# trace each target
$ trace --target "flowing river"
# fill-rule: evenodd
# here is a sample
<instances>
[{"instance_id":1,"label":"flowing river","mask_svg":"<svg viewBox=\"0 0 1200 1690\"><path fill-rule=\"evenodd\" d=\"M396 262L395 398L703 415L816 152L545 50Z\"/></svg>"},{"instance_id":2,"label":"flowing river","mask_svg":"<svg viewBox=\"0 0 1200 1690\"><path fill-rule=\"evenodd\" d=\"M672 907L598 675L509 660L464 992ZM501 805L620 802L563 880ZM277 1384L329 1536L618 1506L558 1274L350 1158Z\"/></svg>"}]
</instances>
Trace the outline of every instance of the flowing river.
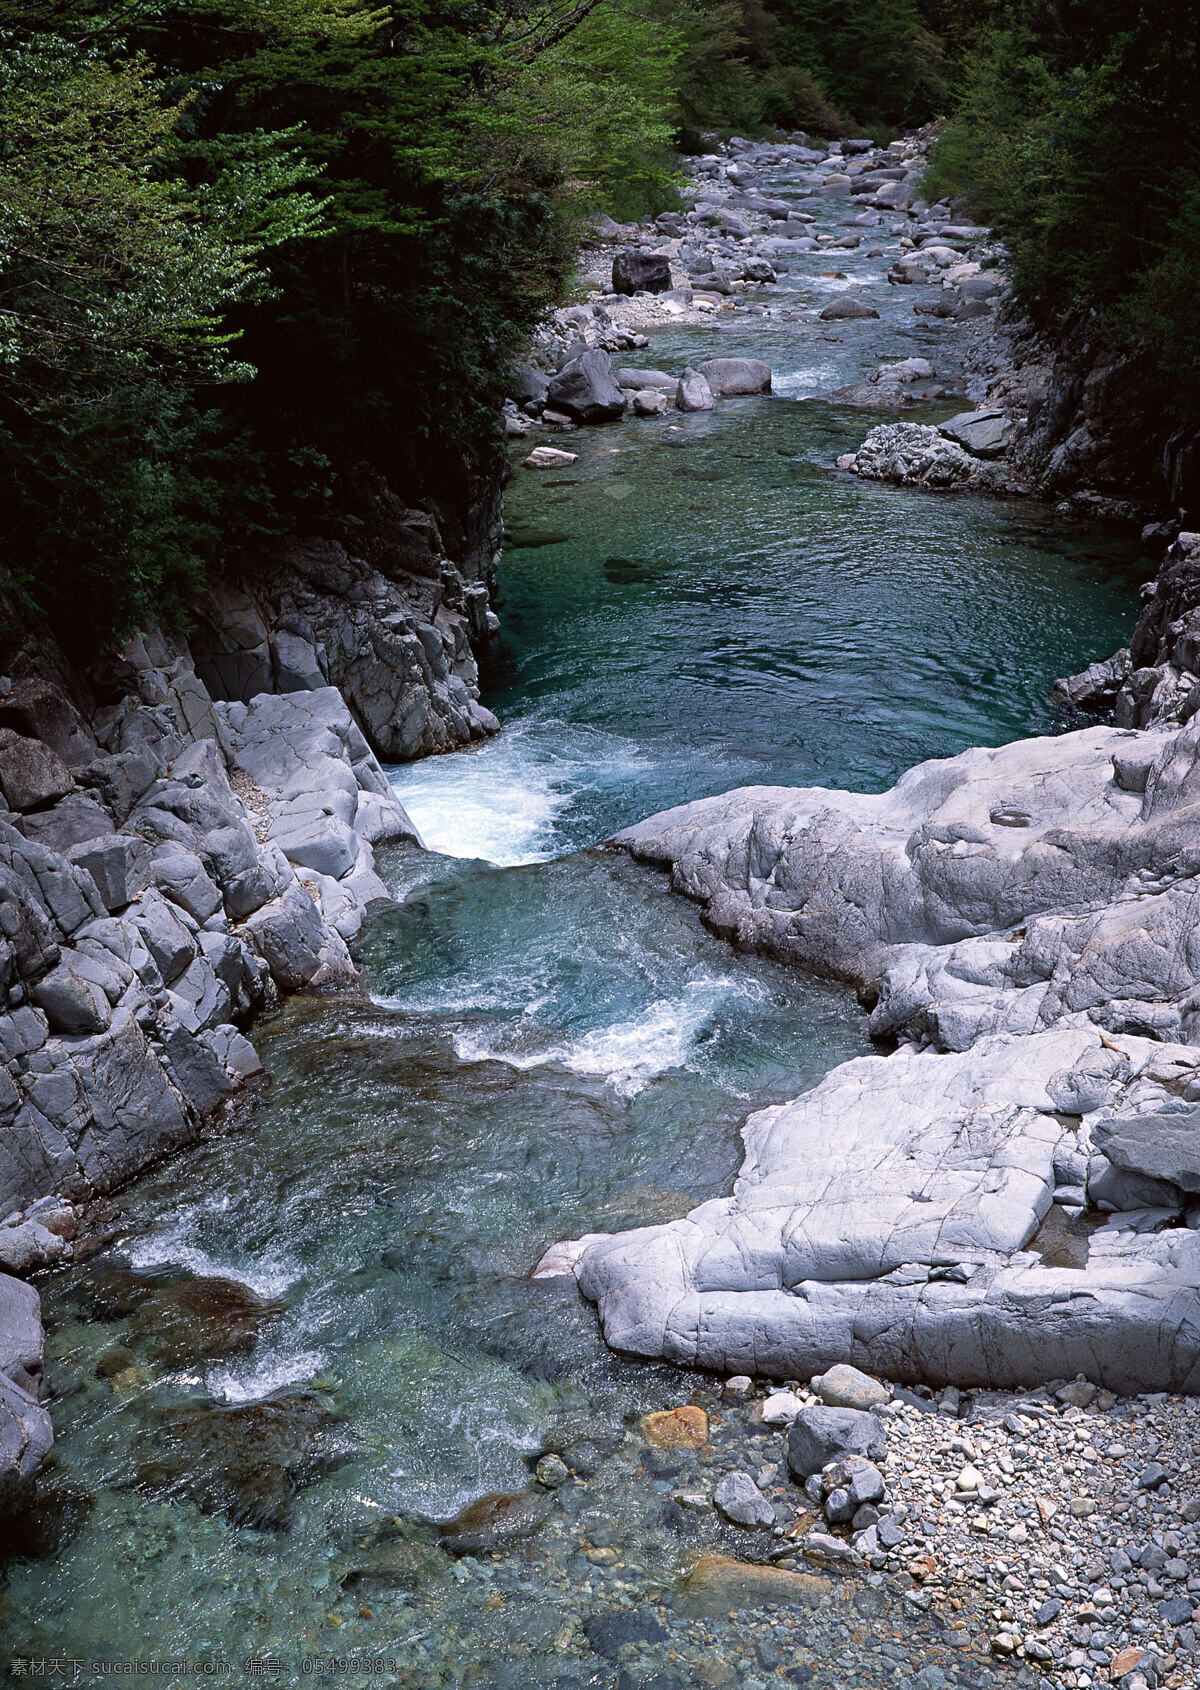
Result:
<instances>
[{"instance_id":1,"label":"flowing river","mask_svg":"<svg viewBox=\"0 0 1200 1690\"><path fill-rule=\"evenodd\" d=\"M487 747L392 771L429 848L383 859L396 902L373 917L359 947L366 987L358 997L292 1002L255 1034L269 1077L233 1127L121 1193L119 1235L99 1256L42 1280L48 1336L46 1390L58 1437L46 1503L0 1592L0 1656L78 1660L75 1682L106 1682L113 1662L182 1662L189 1676L357 1676L389 1684L510 1690L593 1685L629 1687L989 1683L982 1661L963 1671L879 1583L799 1613L691 1615L660 1604L697 1548L737 1554L736 1533L681 1510L624 1434L639 1412L708 1397L697 1377L612 1356L571 1280L527 1277L552 1240L670 1219L731 1186L746 1114L811 1086L830 1066L869 1047L851 995L728 950L655 873L593 846L618 827L673 803L753 782L883 788L915 760L1064 727L1046 700L1050 682L1127 639L1144 564L1129 541L1061 524L1039 507L890 490L837 475L830 466L879 419L817 398L885 358L924 356L953 377L953 329L910 310L921 289L887 287L884 260L839 253L845 276L874 280L879 322L782 321L784 306L816 306L845 282L819 273L827 255L793 259L770 317L730 312L710 326L662 331L637 361L671 369L725 353L765 357L777 374L772 397L719 401L717 411L577 431L569 469L513 475L499 636L489 657L483 697L506 727ZM523 1490L540 1450L571 1447L576 1471L536 1533L496 1551L450 1557L435 1528L487 1493ZM652 1612L665 1630L649 1672L586 1638L590 1619ZM831 226L846 202L810 202Z\"/></svg>"}]
</instances>

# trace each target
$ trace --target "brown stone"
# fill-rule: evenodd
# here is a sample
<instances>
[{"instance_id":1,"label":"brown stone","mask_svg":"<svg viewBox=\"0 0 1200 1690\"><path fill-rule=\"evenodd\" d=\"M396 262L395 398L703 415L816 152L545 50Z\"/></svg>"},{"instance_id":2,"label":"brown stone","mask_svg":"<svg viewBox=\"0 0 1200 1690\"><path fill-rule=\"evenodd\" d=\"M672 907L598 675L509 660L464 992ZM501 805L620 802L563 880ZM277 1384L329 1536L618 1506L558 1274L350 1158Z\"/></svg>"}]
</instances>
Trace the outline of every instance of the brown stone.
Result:
<instances>
[{"instance_id":1,"label":"brown stone","mask_svg":"<svg viewBox=\"0 0 1200 1690\"><path fill-rule=\"evenodd\" d=\"M782 1604L812 1606L831 1595L832 1587L827 1579L811 1574L788 1571L777 1567L743 1562L718 1555L704 1554L676 1587L673 1604L677 1611L690 1616L723 1614L737 1607Z\"/></svg>"},{"instance_id":2,"label":"brown stone","mask_svg":"<svg viewBox=\"0 0 1200 1690\"><path fill-rule=\"evenodd\" d=\"M1141 1663L1144 1651L1136 1647L1127 1647L1114 1655L1110 1664L1110 1676L1115 1680L1134 1670Z\"/></svg>"},{"instance_id":3,"label":"brown stone","mask_svg":"<svg viewBox=\"0 0 1200 1690\"><path fill-rule=\"evenodd\" d=\"M708 1442L708 1418L704 1410L692 1405L686 1405L675 1409L651 1413L643 1417L641 1427L643 1435L650 1444L667 1449L698 1449Z\"/></svg>"},{"instance_id":4,"label":"brown stone","mask_svg":"<svg viewBox=\"0 0 1200 1690\"><path fill-rule=\"evenodd\" d=\"M497 1548L530 1534L540 1526L549 1509L549 1500L533 1492L490 1493L472 1503L455 1518L439 1527L442 1545L453 1554Z\"/></svg>"},{"instance_id":5,"label":"brown stone","mask_svg":"<svg viewBox=\"0 0 1200 1690\"><path fill-rule=\"evenodd\" d=\"M694 1676L706 1690L724 1690L724 1687L734 1682L735 1676L734 1669L721 1659L715 1657L701 1661L694 1669Z\"/></svg>"}]
</instances>

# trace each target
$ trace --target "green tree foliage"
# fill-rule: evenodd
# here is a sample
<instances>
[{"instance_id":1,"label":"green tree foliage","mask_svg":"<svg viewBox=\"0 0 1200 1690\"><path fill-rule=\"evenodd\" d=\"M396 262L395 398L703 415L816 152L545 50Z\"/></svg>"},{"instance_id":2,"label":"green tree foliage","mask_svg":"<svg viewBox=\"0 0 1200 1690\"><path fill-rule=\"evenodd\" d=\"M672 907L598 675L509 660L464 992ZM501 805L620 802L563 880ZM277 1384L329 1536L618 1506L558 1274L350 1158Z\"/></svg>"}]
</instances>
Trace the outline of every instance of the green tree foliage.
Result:
<instances>
[{"instance_id":1,"label":"green tree foliage","mask_svg":"<svg viewBox=\"0 0 1200 1690\"><path fill-rule=\"evenodd\" d=\"M760 131L781 125L834 134L852 124L921 121L938 101L946 57L938 30L957 43L965 0L374 0L0 0L0 538L30 598L48 611L75 647L156 613L182 618L196 582L221 549L312 522L351 489L364 462L410 502L433 496L461 510L478 475L501 462L497 417L510 366L533 324L568 290L580 214L600 208L628 217L675 202L672 142L680 124Z\"/></svg>"},{"instance_id":2,"label":"green tree foliage","mask_svg":"<svg viewBox=\"0 0 1200 1690\"><path fill-rule=\"evenodd\" d=\"M803 129L828 136L927 121L945 109L949 55L956 51L966 25L955 0L721 0L696 12L681 94L686 120L694 126L755 131L769 126Z\"/></svg>"},{"instance_id":3,"label":"green tree foliage","mask_svg":"<svg viewBox=\"0 0 1200 1690\"><path fill-rule=\"evenodd\" d=\"M498 447L496 419L507 367L523 336L567 284L577 211L621 196L643 204L670 196L671 85L680 36L642 0L406 0L380 6L337 0L0 0L0 470L0 532L26 589L75 645L158 612L177 615L221 544L311 519L353 465L366 458L407 498L448 491L455 499Z\"/></svg>"},{"instance_id":4,"label":"green tree foliage","mask_svg":"<svg viewBox=\"0 0 1200 1690\"><path fill-rule=\"evenodd\" d=\"M929 191L962 193L977 213L998 225L1010 242L1016 286L1034 317L1050 327L1078 309L1097 313L1115 347L1147 352L1158 364L1165 404L1181 416L1195 414L1200 347L1196 280L1200 241L1200 2L1185 0L1166 8L1145 0L1024 0L1004 7L987 38L969 56L958 106L933 155Z\"/></svg>"}]
</instances>

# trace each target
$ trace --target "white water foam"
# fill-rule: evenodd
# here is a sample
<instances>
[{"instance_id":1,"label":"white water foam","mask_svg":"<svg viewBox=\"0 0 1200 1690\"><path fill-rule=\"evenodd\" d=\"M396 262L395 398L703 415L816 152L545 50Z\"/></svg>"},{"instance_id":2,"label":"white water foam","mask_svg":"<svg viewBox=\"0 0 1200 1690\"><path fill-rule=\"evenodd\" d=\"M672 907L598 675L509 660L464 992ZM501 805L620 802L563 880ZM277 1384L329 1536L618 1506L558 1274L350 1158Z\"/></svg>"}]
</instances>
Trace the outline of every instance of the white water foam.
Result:
<instances>
[{"instance_id":1,"label":"white water foam","mask_svg":"<svg viewBox=\"0 0 1200 1690\"><path fill-rule=\"evenodd\" d=\"M482 859L502 868L545 860L554 854L554 821L571 796L557 786L551 770L533 768L514 755L511 747L488 746L449 758L429 759L414 767L390 771L390 782L430 850L451 856Z\"/></svg>"},{"instance_id":2,"label":"white water foam","mask_svg":"<svg viewBox=\"0 0 1200 1690\"><path fill-rule=\"evenodd\" d=\"M250 1261L229 1261L214 1255L194 1241L194 1234L202 1227L206 1215L222 1212L230 1206L230 1197L226 1195L181 1210L169 1229L132 1241L128 1250L131 1267L142 1271L172 1267L185 1267L198 1277L218 1277L236 1281L247 1286L261 1297L272 1299L280 1296L301 1277L302 1269L270 1255L257 1255Z\"/></svg>"},{"instance_id":3,"label":"white water foam","mask_svg":"<svg viewBox=\"0 0 1200 1690\"><path fill-rule=\"evenodd\" d=\"M388 780L431 850L459 858L481 859L502 868L544 861L571 848L556 823L573 798L600 780L613 777L645 762L632 744L617 737L553 720L533 720L518 724L477 749L390 768Z\"/></svg>"},{"instance_id":4,"label":"white water foam","mask_svg":"<svg viewBox=\"0 0 1200 1690\"><path fill-rule=\"evenodd\" d=\"M308 1351L260 1363L253 1370L239 1373L223 1368L211 1368L206 1377L206 1386L212 1397L232 1404L258 1401L285 1387L308 1381L325 1367L327 1359L320 1351Z\"/></svg>"},{"instance_id":5,"label":"white water foam","mask_svg":"<svg viewBox=\"0 0 1200 1690\"><path fill-rule=\"evenodd\" d=\"M476 1030L460 1032L454 1039L456 1053L462 1062L499 1061L520 1071L549 1067L564 1068L579 1075L603 1077L618 1096L631 1099L662 1073L688 1065L697 1040L716 1011L732 996L753 996L750 984L728 979L694 981L682 997L655 1000L638 1015L536 1050L515 1049L493 1034Z\"/></svg>"},{"instance_id":6,"label":"white water foam","mask_svg":"<svg viewBox=\"0 0 1200 1690\"><path fill-rule=\"evenodd\" d=\"M775 395L786 397L811 396L839 385L840 377L836 364L830 361L789 372L780 372L773 375L772 388Z\"/></svg>"}]
</instances>

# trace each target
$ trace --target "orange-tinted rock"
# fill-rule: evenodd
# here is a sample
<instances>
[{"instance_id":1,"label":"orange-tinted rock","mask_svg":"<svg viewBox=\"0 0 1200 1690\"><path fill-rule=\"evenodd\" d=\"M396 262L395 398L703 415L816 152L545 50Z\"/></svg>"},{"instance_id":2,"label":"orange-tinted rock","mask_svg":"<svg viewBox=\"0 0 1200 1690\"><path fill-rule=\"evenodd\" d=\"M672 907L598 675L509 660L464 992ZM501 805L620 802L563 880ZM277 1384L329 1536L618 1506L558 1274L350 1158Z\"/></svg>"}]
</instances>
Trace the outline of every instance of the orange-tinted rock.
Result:
<instances>
[{"instance_id":1,"label":"orange-tinted rock","mask_svg":"<svg viewBox=\"0 0 1200 1690\"><path fill-rule=\"evenodd\" d=\"M777 1567L748 1563L717 1555L704 1554L677 1586L673 1604L677 1611L689 1615L722 1614L735 1607L783 1604L812 1606L832 1595L830 1580L811 1574L788 1571Z\"/></svg>"},{"instance_id":2,"label":"orange-tinted rock","mask_svg":"<svg viewBox=\"0 0 1200 1690\"><path fill-rule=\"evenodd\" d=\"M686 1405L675 1409L651 1413L643 1417L641 1427L643 1435L650 1444L667 1449L698 1449L708 1441L708 1419L705 1411L695 1406Z\"/></svg>"}]
</instances>

